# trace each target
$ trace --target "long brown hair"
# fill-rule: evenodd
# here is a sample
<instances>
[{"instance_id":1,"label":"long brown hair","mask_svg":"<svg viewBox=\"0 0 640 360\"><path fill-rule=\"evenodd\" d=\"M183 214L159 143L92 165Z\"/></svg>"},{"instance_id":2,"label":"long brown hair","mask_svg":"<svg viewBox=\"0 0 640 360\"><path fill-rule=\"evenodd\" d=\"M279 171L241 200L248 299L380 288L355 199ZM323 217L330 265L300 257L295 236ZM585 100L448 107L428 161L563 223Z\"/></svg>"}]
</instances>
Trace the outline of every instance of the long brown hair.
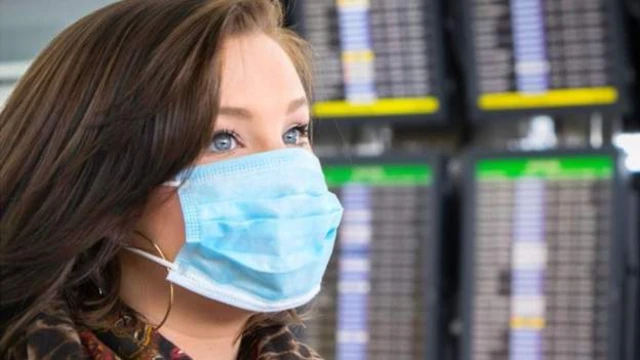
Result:
<instances>
[{"instance_id":1,"label":"long brown hair","mask_svg":"<svg viewBox=\"0 0 640 360\"><path fill-rule=\"evenodd\" d=\"M118 306L120 270L115 255L127 242L152 190L194 162L211 139L212 121L216 117L219 88L219 47L225 37L259 30L275 38L291 57L308 91L310 78L309 53L306 43L282 27L282 8L277 0L126 0L98 10L75 23L60 34L39 55L12 93L0 115L0 342L0 357L30 321L51 302L61 300L67 305L73 319L85 323L97 321ZM265 315L250 320L250 327L268 319Z\"/></svg>"}]
</instances>

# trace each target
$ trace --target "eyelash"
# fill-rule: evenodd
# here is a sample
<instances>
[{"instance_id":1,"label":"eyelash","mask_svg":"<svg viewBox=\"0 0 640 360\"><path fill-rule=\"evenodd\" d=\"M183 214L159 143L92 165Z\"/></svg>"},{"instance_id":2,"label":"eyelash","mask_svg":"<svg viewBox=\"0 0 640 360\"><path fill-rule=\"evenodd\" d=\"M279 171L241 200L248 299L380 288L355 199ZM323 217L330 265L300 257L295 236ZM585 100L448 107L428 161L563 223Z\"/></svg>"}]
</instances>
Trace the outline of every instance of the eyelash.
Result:
<instances>
[{"instance_id":1,"label":"eyelash","mask_svg":"<svg viewBox=\"0 0 640 360\"><path fill-rule=\"evenodd\" d=\"M309 122L305 124L298 124L291 128L286 131L294 130L298 130L303 137L308 138L310 131L310 127Z\"/></svg>"},{"instance_id":2,"label":"eyelash","mask_svg":"<svg viewBox=\"0 0 640 360\"><path fill-rule=\"evenodd\" d=\"M221 135L225 135L232 136L239 144L240 142L238 133L231 129L221 129L216 131L215 131L212 138L214 138L217 136Z\"/></svg>"}]
</instances>

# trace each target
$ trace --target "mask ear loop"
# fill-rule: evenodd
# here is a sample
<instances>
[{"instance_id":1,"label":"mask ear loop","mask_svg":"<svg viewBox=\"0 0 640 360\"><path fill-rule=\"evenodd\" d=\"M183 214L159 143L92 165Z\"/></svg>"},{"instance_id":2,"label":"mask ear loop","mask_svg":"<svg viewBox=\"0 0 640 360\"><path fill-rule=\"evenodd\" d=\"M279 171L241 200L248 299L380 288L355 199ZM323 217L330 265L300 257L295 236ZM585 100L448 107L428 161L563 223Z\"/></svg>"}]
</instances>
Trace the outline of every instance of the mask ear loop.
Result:
<instances>
[{"instance_id":1,"label":"mask ear loop","mask_svg":"<svg viewBox=\"0 0 640 360\"><path fill-rule=\"evenodd\" d=\"M163 318L158 325L154 326L154 330L157 331L164 325L167 320L173 305L174 301L174 293L175 295L173 283L169 282L170 290L169 305ZM169 262L163 252L160 248L155 242L145 235L136 229L134 232L135 233L140 236L149 242L155 249L159 253L161 258L166 262L169 263ZM144 251L144 250L136 248L138 250ZM141 253L138 254L142 255Z\"/></svg>"}]
</instances>

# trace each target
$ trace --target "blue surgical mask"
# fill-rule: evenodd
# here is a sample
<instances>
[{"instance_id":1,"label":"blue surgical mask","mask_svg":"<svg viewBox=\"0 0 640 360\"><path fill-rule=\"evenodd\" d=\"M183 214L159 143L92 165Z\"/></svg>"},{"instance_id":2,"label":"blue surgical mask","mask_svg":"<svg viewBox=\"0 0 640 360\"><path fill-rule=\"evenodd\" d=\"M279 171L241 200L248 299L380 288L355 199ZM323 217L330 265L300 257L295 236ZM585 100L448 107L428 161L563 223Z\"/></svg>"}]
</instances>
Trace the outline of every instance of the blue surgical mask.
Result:
<instances>
[{"instance_id":1,"label":"blue surgical mask","mask_svg":"<svg viewBox=\"0 0 640 360\"><path fill-rule=\"evenodd\" d=\"M186 241L173 263L136 249L131 250L169 268L168 281L213 300L251 311L262 312L282 311L306 304L319 293L323 276L333 249L337 231L343 210L336 196L328 191L319 160L308 150L291 148L255 154L194 167L188 175L180 175L178 193L186 228Z\"/></svg>"}]
</instances>

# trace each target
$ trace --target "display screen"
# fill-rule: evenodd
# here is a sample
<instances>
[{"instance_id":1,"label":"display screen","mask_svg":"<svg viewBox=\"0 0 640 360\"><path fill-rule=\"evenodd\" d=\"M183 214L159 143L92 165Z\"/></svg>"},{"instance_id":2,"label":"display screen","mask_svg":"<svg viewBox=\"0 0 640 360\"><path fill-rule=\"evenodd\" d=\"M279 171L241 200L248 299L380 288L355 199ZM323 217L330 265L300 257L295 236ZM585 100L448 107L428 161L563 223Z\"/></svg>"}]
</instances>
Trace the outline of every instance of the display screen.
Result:
<instances>
[{"instance_id":1,"label":"display screen","mask_svg":"<svg viewBox=\"0 0 640 360\"><path fill-rule=\"evenodd\" d=\"M439 17L433 0L314 0L298 2L298 22L303 35L312 44L314 55L314 99L313 114L319 118L373 118L382 116L419 115L423 116L438 114L441 108L440 93L442 70L438 22Z\"/></svg>"},{"instance_id":2,"label":"display screen","mask_svg":"<svg viewBox=\"0 0 640 360\"><path fill-rule=\"evenodd\" d=\"M618 104L621 96L618 75L622 68L618 46L624 41L618 36L614 1L604 0L466 0L468 5L464 8L467 13L469 56L467 66L475 88L469 91L474 108L485 112L496 111L577 107L612 106Z\"/></svg>"},{"instance_id":3,"label":"display screen","mask_svg":"<svg viewBox=\"0 0 640 360\"><path fill-rule=\"evenodd\" d=\"M470 359L537 359L608 359L610 279L613 237L614 161L610 155L556 156L558 157L481 159L474 164L474 201L471 241L474 247L471 270L467 275L472 287L470 295Z\"/></svg>"},{"instance_id":4,"label":"display screen","mask_svg":"<svg viewBox=\"0 0 640 360\"><path fill-rule=\"evenodd\" d=\"M433 215L435 210L432 204L434 197L432 167L424 165L356 165L352 166L326 166L325 172L328 185L339 197L345 210L332 260L324 280L323 290L313 306L312 319L307 324L305 340L328 359L423 359L426 349L425 341L428 322L426 295L428 291L426 255L433 244Z\"/></svg>"}]
</instances>

